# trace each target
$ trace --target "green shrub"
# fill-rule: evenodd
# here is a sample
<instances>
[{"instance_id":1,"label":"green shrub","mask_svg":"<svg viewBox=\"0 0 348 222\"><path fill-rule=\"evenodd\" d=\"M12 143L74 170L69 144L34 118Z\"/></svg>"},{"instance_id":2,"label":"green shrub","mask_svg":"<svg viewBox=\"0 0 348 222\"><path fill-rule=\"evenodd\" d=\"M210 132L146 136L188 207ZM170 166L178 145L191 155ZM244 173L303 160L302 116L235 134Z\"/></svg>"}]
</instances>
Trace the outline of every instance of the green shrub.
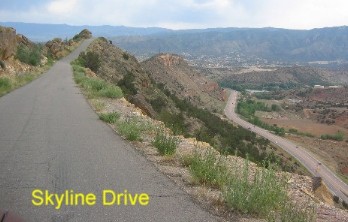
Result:
<instances>
[{"instance_id":1,"label":"green shrub","mask_svg":"<svg viewBox=\"0 0 348 222\"><path fill-rule=\"evenodd\" d=\"M167 104L165 100L161 97L157 97L156 99L150 100L150 103L152 107L155 111L159 113L165 106L166 108L166 104Z\"/></svg>"},{"instance_id":2,"label":"green shrub","mask_svg":"<svg viewBox=\"0 0 348 222\"><path fill-rule=\"evenodd\" d=\"M342 201L342 204L345 209L348 209L348 204L344 201Z\"/></svg>"},{"instance_id":3,"label":"green shrub","mask_svg":"<svg viewBox=\"0 0 348 222\"><path fill-rule=\"evenodd\" d=\"M270 212L278 208L280 204L287 200L286 180L277 178L275 171L271 169L267 169L263 168L262 170L257 169L251 181L248 163L247 161L242 170L238 166L234 166L232 175L229 179L224 195L225 200L230 208L235 209L243 213L255 214L266 218Z\"/></svg>"},{"instance_id":4,"label":"green shrub","mask_svg":"<svg viewBox=\"0 0 348 222\"><path fill-rule=\"evenodd\" d=\"M117 124L117 128L120 134L126 137L126 139L132 141L136 141L141 139L141 134L142 126L136 120L132 119L124 121L119 121Z\"/></svg>"},{"instance_id":5,"label":"green shrub","mask_svg":"<svg viewBox=\"0 0 348 222\"><path fill-rule=\"evenodd\" d=\"M88 88L92 90L93 92L97 92L102 90L106 88L107 87L107 83L103 80L96 78L88 78L88 79L85 83L86 88Z\"/></svg>"},{"instance_id":6,"label":"green shrub","mask_svg":"<svg viewBox=\"0 0 348 222\"><path fill-rule=\"evenodd\" d=\"M271 105L271 110L277 112L281 110L279 106L280 105L274 104Z\"/></svg>"},{"instance_id":7,"label":"green shrub","mask_svg":"<svg viewBox=\"0 0 348 222\"><path fill-rule=\"evenodd\" d=\"M171 155L175 153L178 143L178 141L176 137L168 135L163 134L165 133L159 132L158 132L155 137L153 143L153 144L158 150L161 155Z\"/></svg>"},{"instance_id":8,"label":"green shrub","mask_svg":"<svg viewBox=\"0 0 348 222\"><path fill-rule=\"evenodd\" d=\"M101 60L98 54L94 52L88 51L90 52L85 53L85 52L80 53L80 54L78 59L80 64L85 67L90 69L94 72L97 72L99 69L101 65Z\"/></svg>"},{"instance_id":9,"label":"green shrub","mask_svg":"<svg viewBox=\"0 0 348 222\"><path fill-rule=\"evenodd\" d=\"M308 202L307 204L295 204L289 201L285 201L279 205L280 210L279 210L277 214L271 214L267 217L268 221L273 221L292 222L308 222L315 221L315 211L314 207L308 206Z\"/></svg>"},{"instance_id":10,"label":"green shrub","mask_svg":"<svg viewBox=\"0 0 348 222\"><path fill-rule=\"evenodd\" d=\"M338 133L331 135L332 134L327 134L321 135L321 139L326 140L330 140L343 141L344 137L344 134L342 132L338 132Z\"/></svg>"},{"instance_id":11,"label":"green shrub","mask_svg":"<svg viewBox=\"0 0 348 222\"><path fill-rule=\"evenodd\" d=\"M221 188L225 185L227 180L229 176L226 165L219 159L216 156L212 151L210 151L202 155L195 153L191 159L191 163L189 167L191 173L195 181L202 184L214 187L218 187Z\"/></svg>"},{"instance_id":12,"label":"green shrub","mask_svg":"<svg viewBox=\"0 0 348 222\"><path fill-rule=\"evenodd\" d=\"M6 66L4 61L0 60L0 66L2 69L6 69Z\"/></svg>"},{"instance_id":13,"label":"green shrub","mask_svg":"<svg viewBox=\"0 0 348 222\"><path fill-rule=\"evenodd\" d=\"M129 59L129 55L125 52L124 51L123 55L122 55L125 60L128 60Z\"/></svg>"},{"instance_id":14,"label":"green shrub","mask_svg":"<svg viewBox=\"0 0 348 222\"><path fill-rule=\"evenodd\" d=\"M120 114L116 112L111 112L113 113L103 113L99 115L99 119L105 122L113 124L114 122L115 124L120 117Z\"/></svg>"},{"instance_id":15,"label":"green shrub","mask_svg":"<svg viewBox=\"0 0 348 222\"><path fill-rule=\"evenodd\" d=\"M35 66L39 65L41 61L42 48L38 45L36 45L32 47L28 47L22 44L21 44L17 47L16 58L19 60L24 63Z\"/></svg>"},{"instance_id":16,"label":"green shrub","mask_svg":"<svg viewBox=\"0 0 348 222\"><path fill-rule=\"evenodd\" d=\"M137 90L134 84L135 78L135 76L130 72L128 72L117 84L122 90L126 95L135 95L137 94Z\"/></svg>"},{"instance_id":17,"label":"green shrub","mask_svg":"<svg viewBox=\"0 0 348 222\"><path fill-rule=\"evenodd\" d=\"M74 78L76 83L79 84L84 85L84 82L87 81L87 78L84 73L80 72L74 72Z\"/></svg>"},{"instance_id":18,"label":"green shrub","mask_svg":"<svg viewBox=\"0 0 348 222\"><path fill-rule=\"evenodd\" d=\"M297 134L298 132L298 130L296 129L291 128L290 130L289 128L289 132L292 133Z\"/></svg>"}]
</instances>

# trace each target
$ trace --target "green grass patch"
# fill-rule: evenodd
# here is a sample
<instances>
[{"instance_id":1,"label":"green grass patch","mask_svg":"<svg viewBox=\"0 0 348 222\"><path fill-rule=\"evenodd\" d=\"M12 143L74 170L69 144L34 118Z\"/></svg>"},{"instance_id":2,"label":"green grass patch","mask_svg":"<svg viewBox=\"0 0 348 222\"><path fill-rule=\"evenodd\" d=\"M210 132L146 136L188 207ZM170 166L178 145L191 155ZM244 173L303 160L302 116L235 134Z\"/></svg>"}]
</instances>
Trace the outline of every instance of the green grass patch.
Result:
<instances>
[{"instance_id":1,"label":"green grass patch","mask_svg":"<svg viewBox=\"0 0 348 222\"><path fill-rule=\"evenodd\" d=\"M344 134L342 132L338 132L335 134L327 134L321 135L321 139L325 140L329 140L342 141L344 140Z\"/></svg>"},{"instance_id":2,"label":"green grass patch","mask_svg":"<svg viewBox=\"0 0 348 222\"><path fill-rule=\"evenodd\" d=\"M223 161L217 158L215 154L211 151L209 151L202 155L195 153L190 161L191 162L189 168L194 180L199 183L213 187L222 188L227 182L229 175L227 168Z\"/></svg>"},{"instance_id":3,"label":"green grass patch","mask_svg":"<svg viewBox=\"0 0 348 222\"><path fill-rule=\"evenodd\" d=\"M14 90L20 87L25 85L30 82L34 80L48 68L50 66L46 66L43 70L40 71L40 70L35 73L23 73L10 78L6 77L0 77L0 96L1 96Z\"/></svg>"},{"instance_id":4,"label":"green grass patch","mask_svg":"<svg viewBox=\"0 0 348 222\"><path fill-rule=\"evenodd\" d=\"M242 116L249 122L253 124L268 130L273 131L276 135L283 136L285 135L285 129L281 127L279 127L275 125L270 125L263 122L256 116L255 117L255 112L258 111L262 111L269 112L273 111L280 110L279 106L275 104L274 104L270 107L268 107L265 103L261 102L259 102L249 99L240 99L238 102L236 111Z\"/></svg>"},{"instance_id":5,"label":"green grass patch","mask_svg":"<svg viewBox=\"0 0 348 222\"><path fill-rule=\"evenodd\" d=\"M119 98L123 97L123 95L122 91L118 86L112 85L107 85L105 88L101 89L98 93L98 95L102 97L113 98Z\"/></svg>"},{"instance_id":6,"label":"green grass patch","mask_svg":"<svg viewBox=\"0 0 348 222\"><path fill-rule=\"evenodd\" d=\"M222 157L211 151L201 154L196 152L191 156L182 157L181 162L186 166L188 166L195 182L211 187L220 189L223 193L223 197L227 206L231 209L245 214L254 215L258 217L266 219L268 221L291 221L306 222L315 220L315 209L307 204L300 205L293 204L287 195L287 178L277 175L276 171L271 167L267 168L256 168L251 173L249 166L249 161L245 160L244 166L240 166L236 164L227 167L226 163Z\"/></svg>"},{"instance_id":7,"label":"green grass patch","mask_svg":"<svg viewBox=\"0 0 348 222\"><path fill-rule=\"evenodd\" d=\"M296 129L291 128L291 129L288 130L288 132L293 134L302 136L311 137L311 138L316 137L312 134L307 132L303 132L299 131Z\"/></svg>"},{"instance_id":8,"label":"green grass patch","mask_svg":"<svg viewBox=\"0 0 348 222\"><path fill-rule=\"evenodd\" d=\"M171 155L175 153L178 144L178 140L175 136L167 135L166 134L162 132L158 132L155 137L153 142L152 142L153 144L158 150L161 155Z\"/></svg>"},{"instance_id":9,"label":"green grass patch","mask_svg":"<svg viewBox=\"0 0 348 222\"><path fill-rule=\"evenodd\" d=\"M118 121L117 123L117 127L118 131L121 135L125 136L127 140L134 141L140 141L141 139L141 132L143 128L142 124L134 119L131 119L123 121Z\"/></svg>"},{"instance_id":10,"label":"green grass patch","mask_svg":"<svg viewBox=\"0 0 348 222\"><path fill-rule=\"evenodd\" d=\"M2 95L6 93L11 90L12 86L11 80L9 78L5 77L1 77L0 80L0 95Z\"/></svg>"},{"instance_id":11,"label":"green grass patch","mask_svg":"<svg viewBox=\"0 0 348 222\"><path fill-rule=\"evenodd\" d=\"M271 211L277 209L280 204L287 200L286 181L284 178L278 179L275 171L271 169L257 169L254 175L251 177L247 159L244 167L236 166L234 168L231 176L224 192L224 197L229 207L237 210L243 213L250 214L255 214L263 217L267 217Z\"/></svg>"},{"instance_id":12,"label":"green grass patch","mask_svg":"<svg viewBox=\"0 0 348 222\"><path fill-rule=\"evenodd\" d=\"M103 121L111 124L116 123L119 118L120 118L120 114L116 112L111 112L113 113L103 113L99 115L99 119Z\"/></svg>"},{"instance_id":13,"label":"green grass patch","mask_svg":"<svg viewBox=\"0 0 348 222\"><path fill-rule=\"evenodd\" d=\"M123 94L121 88L117 86L107 82L102 79L98 78L88 77L85 74L85 69L79 65L77 59L76 61L72 62L72 64L74 75L75 82L83 88L89 98L105 97L106 98L119 98L123 97Z\"/></svg>"},{"instance_id":14,"label":"green grass patch","mask_svg":"<svg viewBox=\"0 0 348 222\"><path fill-rule=\"evenodd\" d=\"M284 201L279 207L280 209L278 213L270 213L270 214L267 219L269 221L296 222L308 222L315 221L316 218L315 213L315 208L311 206L308 205L308 203L304 204L299 204L288 201Z\"/></svg>"}]
</instances>

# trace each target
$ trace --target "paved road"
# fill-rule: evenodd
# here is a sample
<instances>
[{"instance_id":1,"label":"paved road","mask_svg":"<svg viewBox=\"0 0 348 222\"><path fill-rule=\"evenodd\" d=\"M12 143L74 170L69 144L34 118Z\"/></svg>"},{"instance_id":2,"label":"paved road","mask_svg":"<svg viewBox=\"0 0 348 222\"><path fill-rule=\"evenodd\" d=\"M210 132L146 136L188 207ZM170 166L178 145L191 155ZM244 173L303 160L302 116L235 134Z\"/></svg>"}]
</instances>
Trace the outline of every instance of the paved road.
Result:
<instances>
[{"instance_id":1,"label":"paved road","mask_svg":"<svg viewBox=\"0 0 348 222\"><path fill-rule=\"evenodd\" d=\"M180 189L164 175L157 171L155 167L112 131L110 127L98 120L97 116L92 110L73 82L71 69L69 62L78 56L79 52L85 49L91 41L87 40L69 56L58 62L44 75L31 83L0 98L0 209L9 209L16 212L30 222L43 222L48 221L56 222L79 221L83 222L124 221L217 221L215 217L203 210L192 201L189 196ZM56 210L51 206L36 207L31 204L33 189L41 189L60 194L67 190L84 193L93 193L98 197L95 206L63 206L60 210ZM101 191L107 189L122 192L127 189L129 193L147 193L151 196L149 206L101 206Z\"/></svg>"},{"instance_id":2,"label":"paved road","mask_svg":"<svg viewBox=\"0 0 348 222\"><path fill-rule=\"evenodd\" d=\"M244 128L248 129L268 139L272 142L276 144L287 152L294 157L306 167L313 175L322 177L325 183L334 194L338 196L348 204L348 186L340 179L330 170L311 155L302 147L295 144L281 137L275 135L264 129L258 127L242 119L235 113L235 109L237 102L238 92L231 90L231 93L224 111L226 116L230 119L238 124Z\"/></svg>"}]
</instances>

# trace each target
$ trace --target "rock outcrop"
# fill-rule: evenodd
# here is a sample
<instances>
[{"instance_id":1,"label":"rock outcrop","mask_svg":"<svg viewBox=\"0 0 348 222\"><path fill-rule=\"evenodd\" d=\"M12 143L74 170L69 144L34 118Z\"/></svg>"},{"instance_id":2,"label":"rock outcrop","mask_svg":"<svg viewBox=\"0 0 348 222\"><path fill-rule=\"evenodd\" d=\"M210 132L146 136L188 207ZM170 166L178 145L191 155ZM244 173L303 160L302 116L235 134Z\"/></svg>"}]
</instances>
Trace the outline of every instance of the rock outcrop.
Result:
<instances>
[{"instance_id":1,"label":"rock outcrop","mask_svg":"<svg viewBox=\"0 0 348 222\"><path fill-rule=\"evenodd\" d=\"M33 42L32 42L25 36L21 34L17 34L16 38L18 46L20 44L22 44L26 46L32 47L34 45Z\"/></svg>"},{"instance_id":2,"label":"rock outcrop","mask_svg":"<svg viewBox=\"0 0 348 222\"><path fill-rule=\"evenodd\" d=\"M12 28L2 27L0 25L0 60L6 60L12 56L14 56L16 52L17 47L17 43L16 30Z\"/></svg>"},{"instance_id":3,"label":"rock outcrop","mask_svg":"<svg viewBox=\"0 0 348 222\"><path fill-rule=\"evenodd\" d=\"M160 54L141 63L145 69L156 82L164 84L167 89L181 98L187 99L195 105L201 107L205 107L211 110L217 108L219 101L223 101L225 97L223 91L216 82L206 78L193 68L180 56L173 54Z\"/></svg>"},{"instance_id":4,"label":"rock outcrop","mask_svg":"<svg viewBox=\"0 0 348 222\"><path fill-rule=\"evenodd\" d=\"M89 30L85 29L81 31L78 35L79 37L84 39L88 39L92 37L92 34Z\"/></svg>"},{"instance_id":5,"label":"rock outcrop","mask_svg":"<svg viewBox=\"0 0 348 222\"><path fill-rule=\"evenodd\" d=\"M56 38L52 40L47 42L45 45L47 48L49 52L52 56L54 58L61 58L65 49L66 45L60 38Z\"/></svg>"}]
</instances>

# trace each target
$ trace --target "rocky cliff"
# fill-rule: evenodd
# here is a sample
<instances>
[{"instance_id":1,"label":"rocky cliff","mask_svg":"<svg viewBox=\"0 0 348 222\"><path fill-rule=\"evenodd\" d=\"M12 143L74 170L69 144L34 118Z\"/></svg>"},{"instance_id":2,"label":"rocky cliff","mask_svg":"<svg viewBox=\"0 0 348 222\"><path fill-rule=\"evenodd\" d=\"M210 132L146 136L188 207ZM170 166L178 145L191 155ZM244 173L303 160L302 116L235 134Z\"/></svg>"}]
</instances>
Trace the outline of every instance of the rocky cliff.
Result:
<instances>
[{"instance_id":1,"label":"rocky cliff","mask_svg":"<svg viewBox=\"0 0 348 222\"><path fill-rule=\"evenodd\" d=\"M2 27L0 25L0 60L6 60L12 56L14 56L16 52L17 47L17 43L16 30L12 28Z\"/></svg>"}]
</instances>

